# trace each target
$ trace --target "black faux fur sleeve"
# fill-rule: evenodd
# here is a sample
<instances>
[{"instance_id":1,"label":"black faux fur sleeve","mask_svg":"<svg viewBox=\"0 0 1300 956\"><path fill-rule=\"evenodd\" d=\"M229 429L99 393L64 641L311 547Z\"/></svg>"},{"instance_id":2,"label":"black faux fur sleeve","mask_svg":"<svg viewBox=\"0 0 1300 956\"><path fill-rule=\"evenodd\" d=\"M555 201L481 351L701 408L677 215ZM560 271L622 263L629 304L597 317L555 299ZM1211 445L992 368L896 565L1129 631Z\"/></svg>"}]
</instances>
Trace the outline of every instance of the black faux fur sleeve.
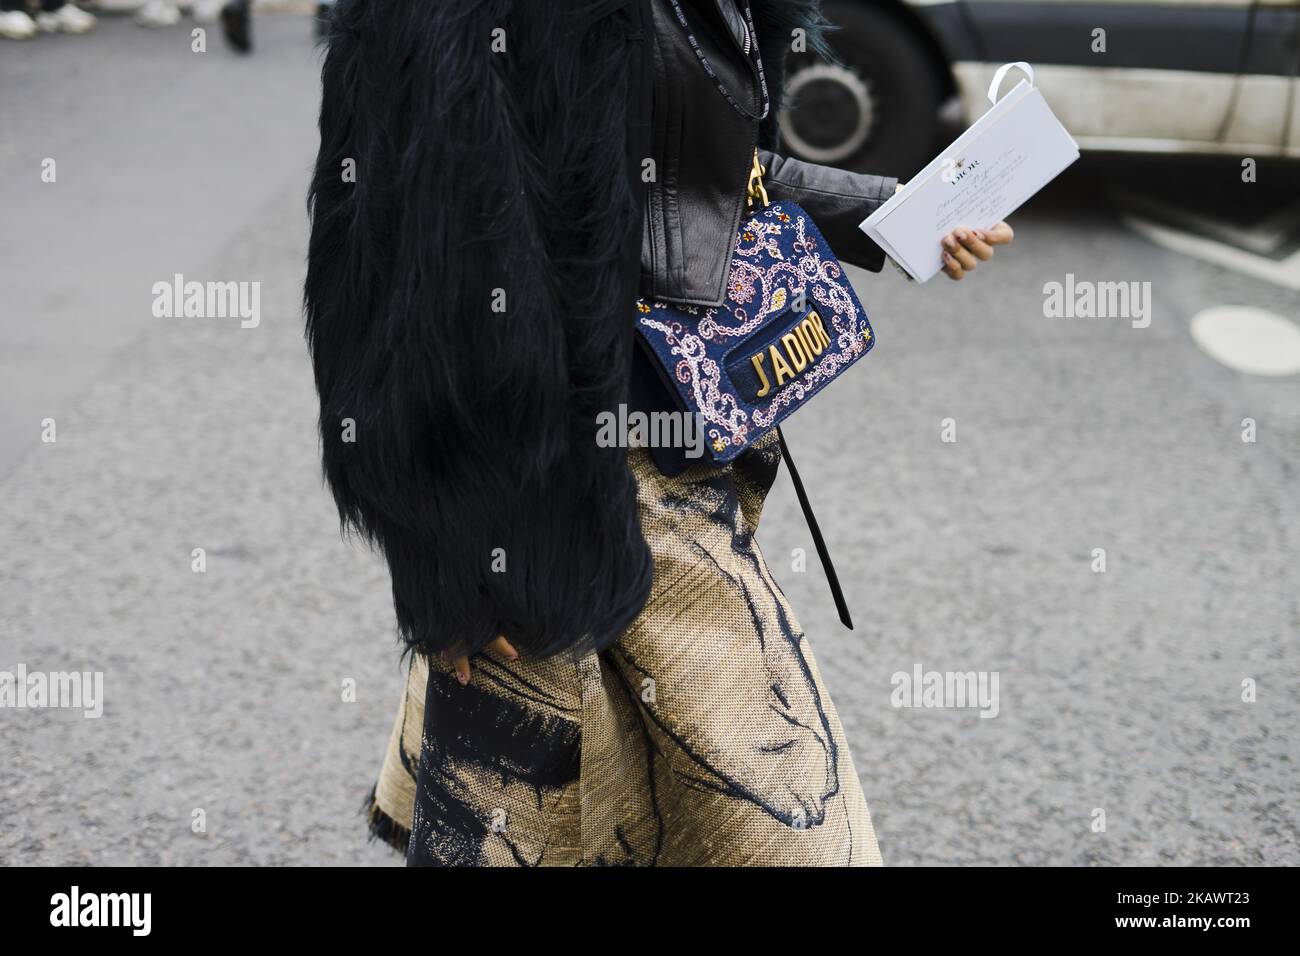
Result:
<instances>
[{"instance_id":1,"label":"black faux fur sleeve","mask_svg":"<svg viewBox=\"0 0 1300 956\"><path fill-rule=\"evenodd\" d=\"M647 89L641 0L455 1L341 0L324 62L319 154L309 200L312 217L305 296L307 335L319 397L324 474L344 522L381 551L390 567L397 623L405 642L424 653L476 651L500 634L531 656L606 646L632 621L648 595L652 562L636 521L636 492L623 449L596 447L596 415L625 401L640 232L639 160L647 146L633 141Z\"/></svg>"}]
</instances>

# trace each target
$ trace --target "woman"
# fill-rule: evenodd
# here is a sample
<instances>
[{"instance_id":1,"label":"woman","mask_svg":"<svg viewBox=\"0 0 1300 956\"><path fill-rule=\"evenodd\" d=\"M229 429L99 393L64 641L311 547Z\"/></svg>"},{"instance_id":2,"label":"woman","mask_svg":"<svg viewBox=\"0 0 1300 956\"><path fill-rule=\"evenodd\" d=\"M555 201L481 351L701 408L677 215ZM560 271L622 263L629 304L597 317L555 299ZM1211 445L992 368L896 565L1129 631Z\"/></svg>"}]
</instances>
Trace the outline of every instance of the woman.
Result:
<instances>
[{"instance_id":1,"label":"woman","mask_svg":"<svg viewBox=\"0 0 1300 956\"><path fill-rule=\"evenodd\" d=\"M800 29L815 49L824 49L816 0L570 0L566 2L344 0L338 5L325 66L306 298L326 475L346 525L357 529L387 557L399 630L412 655L408 686L369 811L373 832L405 850L410 864L868 864L881 862L865 801L839 722L805 638L752 537L780 456L771 434L726 469L695 465L670 478L643 451L601 447L594 439L598 414L630 401L635 298L705 306L721 303L755 147L765 167L768 194L803 205L841 259L878 272L885 257L855 226L895 190L897 181L802 163L773 153L783 56ZM987 236L967 235L946 261L956 279L1011 235L1002 225Z\"/></svg>"}]
</instances>

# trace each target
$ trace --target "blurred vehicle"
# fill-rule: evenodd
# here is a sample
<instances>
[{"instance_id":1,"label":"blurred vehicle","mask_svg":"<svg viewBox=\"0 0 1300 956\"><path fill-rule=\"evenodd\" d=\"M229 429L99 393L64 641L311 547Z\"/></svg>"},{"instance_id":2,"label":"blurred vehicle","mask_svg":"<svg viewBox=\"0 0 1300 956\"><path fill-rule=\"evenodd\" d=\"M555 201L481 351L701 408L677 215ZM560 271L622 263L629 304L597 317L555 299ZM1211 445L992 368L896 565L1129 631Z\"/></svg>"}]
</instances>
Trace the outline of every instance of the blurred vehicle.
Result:
<instances>
[{"instance_id":1,"label":"blurred vehicle","mask_svg":"<svg viewBox=\"0 0 1300 956\"><path fill-rule=\"evenodd\" d=\"M1155 152L1236 153L1253 156L1300 157L1300 0L830 0L826 0L826 16L841 28L830 37L840 64L824 64L809 54L794 54L789 65L790 104L780 118L786 151L800 158L870 172L911 175L945 143L943 118L967 124L988 108L987 89L994 70L1004 62L1022 60L1033 64L1036 84L1083 149ZM1015 72L1003 87L1008 90L1021 76Z\"/></svg>"}]
</instances>

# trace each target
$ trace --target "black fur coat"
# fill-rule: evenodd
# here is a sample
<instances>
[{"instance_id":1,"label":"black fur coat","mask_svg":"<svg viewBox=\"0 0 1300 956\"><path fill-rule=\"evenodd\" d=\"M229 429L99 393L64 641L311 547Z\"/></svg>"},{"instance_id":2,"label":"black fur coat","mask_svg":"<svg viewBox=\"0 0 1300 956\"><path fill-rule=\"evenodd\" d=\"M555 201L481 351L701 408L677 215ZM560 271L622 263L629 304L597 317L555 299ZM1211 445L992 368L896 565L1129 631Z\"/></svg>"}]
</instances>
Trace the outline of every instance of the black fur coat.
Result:
<instances>
[{"instance_id":1,"label":"black fur coat","mask_svg":"<svg viewBox=\"0 0 1300 956\"><path fill-rule=\"evenodd\" d=\"M649 593L652 564L636 516L636 491L624 450L596 446L596 416L626 400L642 224L641 159L648 154L651 77L648 0L340 0L324 64L319 154L310 193L311 229L305 297L308 339L319 397L324 472L344 523L381 551L390 567L398 628L407 645L424 653L477 651L501 633L528 656L603 647L613 642L639 612ZM773 92L792 27L803 26L818 45L821 21L816 0L751 0ZM762 136L769 146L775 136L775 108Z\"/></svg>"}]
</instances>

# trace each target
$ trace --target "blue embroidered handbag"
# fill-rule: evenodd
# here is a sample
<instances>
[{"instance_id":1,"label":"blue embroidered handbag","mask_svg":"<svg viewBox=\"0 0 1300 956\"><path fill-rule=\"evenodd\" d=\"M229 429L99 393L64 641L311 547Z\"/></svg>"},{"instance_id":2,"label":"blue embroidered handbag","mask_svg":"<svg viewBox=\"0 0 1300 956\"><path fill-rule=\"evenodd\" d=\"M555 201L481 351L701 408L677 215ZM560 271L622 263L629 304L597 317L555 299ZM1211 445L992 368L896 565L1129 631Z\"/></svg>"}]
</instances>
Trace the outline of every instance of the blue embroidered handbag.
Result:
<instances>
[{"instance_id":1,"label":"blue embroidered handbag","mask_svg":"<svg viewBox=\"0 0 1300 956\"><path fill-rule=\"evenodd\" d=\"M869 351L875 341L868 318L841 265L808 214L793 202L768 202L756 151L748 189L750 207L739 228L729 269L726 301L719 307L680 306L638 298L637 330L681 411L697 414L705 437L704 455L715 465L724 465L774 428Z\"/></svg>"}]
</instances>

